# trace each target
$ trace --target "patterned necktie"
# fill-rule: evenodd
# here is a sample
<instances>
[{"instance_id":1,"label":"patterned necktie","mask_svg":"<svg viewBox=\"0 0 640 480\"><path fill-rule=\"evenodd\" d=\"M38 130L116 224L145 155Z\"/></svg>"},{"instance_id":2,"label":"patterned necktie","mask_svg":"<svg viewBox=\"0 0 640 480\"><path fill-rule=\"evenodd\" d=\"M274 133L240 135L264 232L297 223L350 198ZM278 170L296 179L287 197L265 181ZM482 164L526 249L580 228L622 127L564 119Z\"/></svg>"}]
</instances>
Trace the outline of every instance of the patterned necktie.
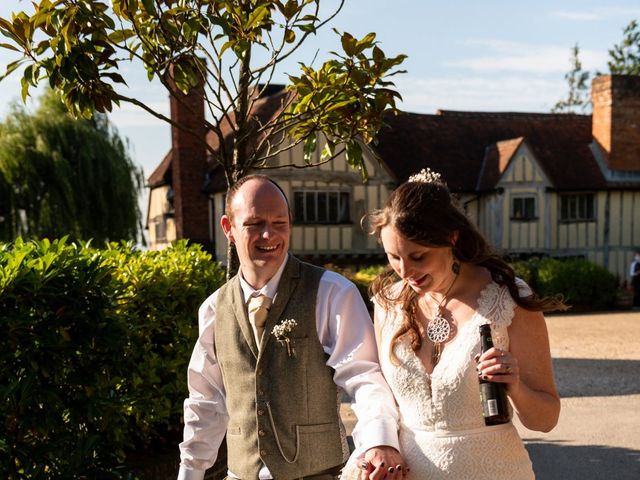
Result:
<instances>
[{"instance_id":1,"label":"patterned necktie","mask_svg":"<svg viewBox=\"0 0 640 480\"><path fill-rule=\"evenodd\" d=\"M260 344L264 329L267 317L272 301L270 298L264 295L251 296L248 303L248 314L250 321L256 326L257 343Z\"/></svg>"}]
</instances>

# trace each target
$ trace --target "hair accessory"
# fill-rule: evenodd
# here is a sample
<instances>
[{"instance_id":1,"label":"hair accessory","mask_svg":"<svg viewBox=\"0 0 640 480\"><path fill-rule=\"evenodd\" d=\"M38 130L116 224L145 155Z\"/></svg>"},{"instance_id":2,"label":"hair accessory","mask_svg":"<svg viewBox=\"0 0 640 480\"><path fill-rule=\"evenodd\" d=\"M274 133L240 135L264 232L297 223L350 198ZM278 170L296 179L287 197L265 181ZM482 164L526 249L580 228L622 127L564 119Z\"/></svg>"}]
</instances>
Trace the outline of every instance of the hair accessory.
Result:
<instances>
[{"instance_id":1,"label":"hair accessory","mask_svg":"<svg viewBox=\"0 0 640 480\"><path fill-rule=\"evenodd\" d=\"M441 174L430 169L431 168L425 168L427 169L422 169L419 173L412 175L408 179L408 183L432 183L441 182Z\"/></svg>"}]
</instances>

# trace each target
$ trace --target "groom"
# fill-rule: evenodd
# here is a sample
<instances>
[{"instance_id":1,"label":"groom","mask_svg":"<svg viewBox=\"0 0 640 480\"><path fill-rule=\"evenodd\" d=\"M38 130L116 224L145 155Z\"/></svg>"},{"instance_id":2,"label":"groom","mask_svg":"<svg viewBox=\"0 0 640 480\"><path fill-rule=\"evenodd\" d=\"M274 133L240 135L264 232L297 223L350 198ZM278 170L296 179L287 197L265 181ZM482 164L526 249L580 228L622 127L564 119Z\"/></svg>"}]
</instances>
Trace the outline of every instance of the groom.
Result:
<instances>
[{"instance_id":1,"label":"groom","mask_svg":"<svg viewBox=\"0 0 640 480\"><path fill-rule=\"evenodd\" d=\"M225 433L227 437L229 479L335 479L349 454L339 415L339 386L350 395L359 419L353 434L358 451L364 452L365 467L371 479L399 478L397 466L403 464L397 449L397 417L393 399L379 370L371 320L359 293L353 284L338 274L301 262L288 253L291 221L288 203L281 188L266 176L252 175L243 178L228 191L221 226L229 241L235 244L240 262L239 273L206 300L199 309L199 334L188 369L189 396L184 405L184 441L180 444L181 456L179 480L203 479L206 469L213 464Z\"/></svg>"}]
</instances>

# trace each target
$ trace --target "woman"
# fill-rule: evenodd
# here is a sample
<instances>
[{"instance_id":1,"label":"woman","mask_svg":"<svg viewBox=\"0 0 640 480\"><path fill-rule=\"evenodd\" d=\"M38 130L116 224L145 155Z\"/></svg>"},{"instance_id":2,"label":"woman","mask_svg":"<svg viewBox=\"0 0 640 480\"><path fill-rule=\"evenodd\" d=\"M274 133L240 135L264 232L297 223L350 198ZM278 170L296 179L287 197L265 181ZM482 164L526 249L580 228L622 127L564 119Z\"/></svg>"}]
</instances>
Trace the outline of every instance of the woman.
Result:
<instances>
[{"instance_id":1,"label":"woman","mask_svg":"<svg viewBox=\"0 0 640 480\"><path fill-rule=\"evenodd\" d=\"M560 408L559 397L554 383L546 325L542 312L567 308L558 298L538 298L501 258L492 252L486 241L452 200L449 190L438 174L425 169L393 192L384 208L368 216L372 229L383 245L390 267L373 282L371 291L374 296L376 333L382 370L393 392L401 414L400 448L407 465L402 466L406 478L420 480L433 478L524 479L534 478L530 459L512 422L495 426L485 426L480 398L478 377L504 384L511 405L524 426L532 430L548 432L557 424ZM480 356L479 325L491 324L494 347ZM367 477L367 463L354 458L346 469L344 477Z\"/></svg>"}]
</instances>

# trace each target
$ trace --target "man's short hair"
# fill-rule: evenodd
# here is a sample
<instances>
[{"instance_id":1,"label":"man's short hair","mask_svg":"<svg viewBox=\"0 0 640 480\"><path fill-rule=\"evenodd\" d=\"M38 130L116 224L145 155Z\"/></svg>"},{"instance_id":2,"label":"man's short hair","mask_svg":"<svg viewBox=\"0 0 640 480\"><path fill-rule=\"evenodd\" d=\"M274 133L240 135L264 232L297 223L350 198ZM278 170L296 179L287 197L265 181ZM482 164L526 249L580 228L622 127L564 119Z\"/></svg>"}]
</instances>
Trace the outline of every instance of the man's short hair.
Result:
<instances>
[{"instance_id":1,"label":"man's short hair","mask_svg":"<svg viewBox=\"0 0 640 480\"><path fill-rule=\"evenodd\" d=\"M230 218L232 218L231 207L232 202L237 192L243 184L251 180L257 180L269 182L275 186L280 192L285 200L287 206L290 222L292 218L288 199L283 189L277 182L268 176L263 174L251 174L240 178L233 186L231 186L227 192L225 202L225 214Z\"/></svg>"}]
</instances>

